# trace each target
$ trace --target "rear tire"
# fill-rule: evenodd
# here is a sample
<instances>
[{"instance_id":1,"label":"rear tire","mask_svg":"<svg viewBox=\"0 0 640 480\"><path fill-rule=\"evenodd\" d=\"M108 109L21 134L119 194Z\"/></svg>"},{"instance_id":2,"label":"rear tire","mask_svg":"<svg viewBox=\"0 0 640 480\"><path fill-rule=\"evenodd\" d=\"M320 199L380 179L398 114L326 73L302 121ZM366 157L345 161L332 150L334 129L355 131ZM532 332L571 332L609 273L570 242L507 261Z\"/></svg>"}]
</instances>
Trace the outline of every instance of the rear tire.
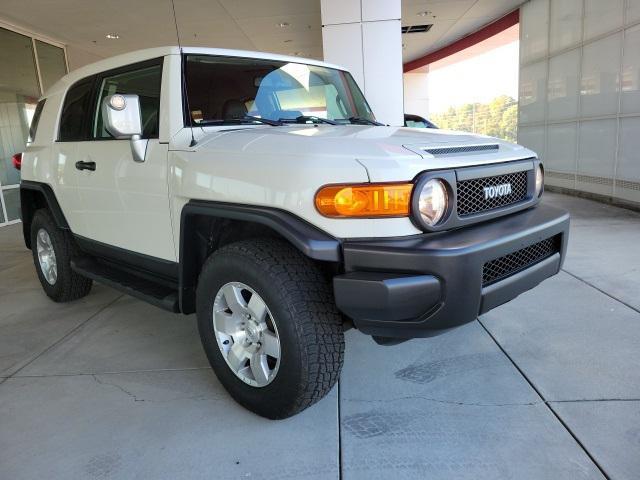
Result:
<instances>
[{"instance_id":1,"label":"rear tire","mask_svg":"<svg viewBox=\"0 0 640 480\"><path fill-rule=\"evenodd\" d=\"M335 305L330 285L314 263L283 240L266 238L242 241L225 246L211 255L203 267L197 289L197 310L198 324L203 346L212 367L221 382L235 400L248 409L266 418L281 419L297 414L325 396L338 380L343 362L344 344L342 318ZM277 349L272 348L273 356L264 357L265 373L253 374L252 357L248 353L247 363L238 363L238 354L231 355L231 347L240 347L239 352L254 352L253 344L261 353L267 344L262 334L278 339ZM258 299L266 320L261 334L252 319L261 316L253 313ZM224 326L227 318L240 323L229 326L230 336L220 330L218 317L213 315L223 315ZM227 302L225 290L241 292ZM239 317L234 309L242 312Z\"/></svg>"},{"instance_id":2,"label":"rear tire","mask_svg":"<svg viewBox=\"0 0 640 480\"><path fill-rule=\"evenodd\" d=\"M70 264L72 257L76 255L75 247L69 233L58 228L55 223L49 211L45 209L35 211L31 226L31 240L32 252L35 266L42 288L49 297L56 302L67 302L84 297L90 292L92 285L92 280L86 278L73 271Z\"/></svg>"}]
</instances>

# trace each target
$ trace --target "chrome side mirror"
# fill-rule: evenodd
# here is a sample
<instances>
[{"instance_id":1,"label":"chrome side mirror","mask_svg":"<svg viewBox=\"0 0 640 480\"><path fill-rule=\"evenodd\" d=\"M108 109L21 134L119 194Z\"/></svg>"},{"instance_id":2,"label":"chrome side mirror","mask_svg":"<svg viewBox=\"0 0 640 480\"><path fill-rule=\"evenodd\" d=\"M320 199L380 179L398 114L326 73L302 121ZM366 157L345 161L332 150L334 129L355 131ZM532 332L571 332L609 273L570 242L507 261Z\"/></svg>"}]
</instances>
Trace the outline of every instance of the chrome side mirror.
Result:
<instances>
[{"instance_id":1,"label":"chrome side mirror","mask_svg":"<svg viewBox=\"0 0 640 480\"><path fill-rule=\"evenodd\" d=\"M122 94L115 94L103 98L101 109L104 127L115 139L130 139L133 158L138 162L143 162L145 159L148 139L141 139L142 132L141 111L138 95Z\"/></svg>"}]
</instances>

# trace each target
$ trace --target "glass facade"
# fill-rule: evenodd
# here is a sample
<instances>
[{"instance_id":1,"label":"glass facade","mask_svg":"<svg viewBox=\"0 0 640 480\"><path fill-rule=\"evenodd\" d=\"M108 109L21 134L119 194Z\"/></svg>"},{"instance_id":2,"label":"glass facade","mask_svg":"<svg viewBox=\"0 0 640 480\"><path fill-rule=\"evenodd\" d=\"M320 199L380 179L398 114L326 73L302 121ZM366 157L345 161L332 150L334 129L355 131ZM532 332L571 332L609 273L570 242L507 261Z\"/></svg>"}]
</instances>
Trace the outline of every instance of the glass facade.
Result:
<instances>
[{"instance_id":1,"label":"glass facade","mask_svg":"<svg viewBox=\"0 0 640 480\"><path fill-rule=\"evenodd\" d=\"M519 142L537 152L545 162L545 183L550 186L579 191L640 206L640 162L638 158L640 114L640 0L532 0L521 7L520 103L518 137Z\"/></svg>"},{"instance_id":2,"label":"glass facade","mask_svg":"<svg viewBox=\"0 0 640 480\"><path fill-rule=\"evenodd\" d=\"M64 49L59 47L7 29L0 28L0 93L0 226L19 220L19 192L20 172L13 167L12 156L24 150L29 133L29 127L39 98L43 92L67 72Z\"/></svg>"}]
</instances>

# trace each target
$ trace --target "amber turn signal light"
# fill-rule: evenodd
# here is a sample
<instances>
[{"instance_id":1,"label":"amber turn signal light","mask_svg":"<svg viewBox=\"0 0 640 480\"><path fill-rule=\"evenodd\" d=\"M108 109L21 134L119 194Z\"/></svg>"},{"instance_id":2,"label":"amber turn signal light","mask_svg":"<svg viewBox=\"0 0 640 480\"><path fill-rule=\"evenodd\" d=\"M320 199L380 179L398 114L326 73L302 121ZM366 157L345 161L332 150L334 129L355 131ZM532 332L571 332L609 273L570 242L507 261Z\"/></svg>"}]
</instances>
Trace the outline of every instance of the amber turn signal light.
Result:
<instances>
[{"instance_id":1,"label":"amber turn signal light","mask_svg":"<svg viewBox=\"0 0 640 480\"><path fill-rule=\"evenodd\" d=\"M411 195L413 184L409 183L393 184L385 183L383 184L332 185L322 187L317 193L315 199L316 207L321 214L328 217L401 217L408 216L410 211Z\"/></svg>"}]
</instances>

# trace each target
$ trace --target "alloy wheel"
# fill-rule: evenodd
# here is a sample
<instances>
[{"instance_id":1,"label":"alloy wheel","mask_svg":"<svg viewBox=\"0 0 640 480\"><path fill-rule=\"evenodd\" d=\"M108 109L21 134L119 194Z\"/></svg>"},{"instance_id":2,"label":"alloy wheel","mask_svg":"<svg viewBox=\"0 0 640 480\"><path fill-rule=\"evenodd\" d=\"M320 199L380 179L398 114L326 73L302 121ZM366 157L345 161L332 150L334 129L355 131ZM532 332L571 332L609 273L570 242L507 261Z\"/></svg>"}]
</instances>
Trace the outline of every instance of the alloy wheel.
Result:
<instances>
[{"instance_id":1,"label":"alloy wheel","mask_svg":"<svg viewBox=\"0 0 640 480\"><path fill-rule=\"evenodd\" d=\"M51 239L47 231L41 228L37 233L37 251L38 259L41 271L45 279L50 285L54 285L57 280L57 265L55 251L52 244Z\"/></svg>"},{"instance_id":2,"label":"alloy wheel","mask_svg":"<svg viewBox=\"0 0 640 480\"><path fill-rule=\"evenodd\" d=\"M237 377L247 384L256 387L263 387L271 383L276 376L280 363L281 351L279 335L275 322L265 302L257 292L247 285L240 282L231 282L222 286L216 295L213 306L213 326L218 346L227 364Z\"/></svg>"}]
</instances>

